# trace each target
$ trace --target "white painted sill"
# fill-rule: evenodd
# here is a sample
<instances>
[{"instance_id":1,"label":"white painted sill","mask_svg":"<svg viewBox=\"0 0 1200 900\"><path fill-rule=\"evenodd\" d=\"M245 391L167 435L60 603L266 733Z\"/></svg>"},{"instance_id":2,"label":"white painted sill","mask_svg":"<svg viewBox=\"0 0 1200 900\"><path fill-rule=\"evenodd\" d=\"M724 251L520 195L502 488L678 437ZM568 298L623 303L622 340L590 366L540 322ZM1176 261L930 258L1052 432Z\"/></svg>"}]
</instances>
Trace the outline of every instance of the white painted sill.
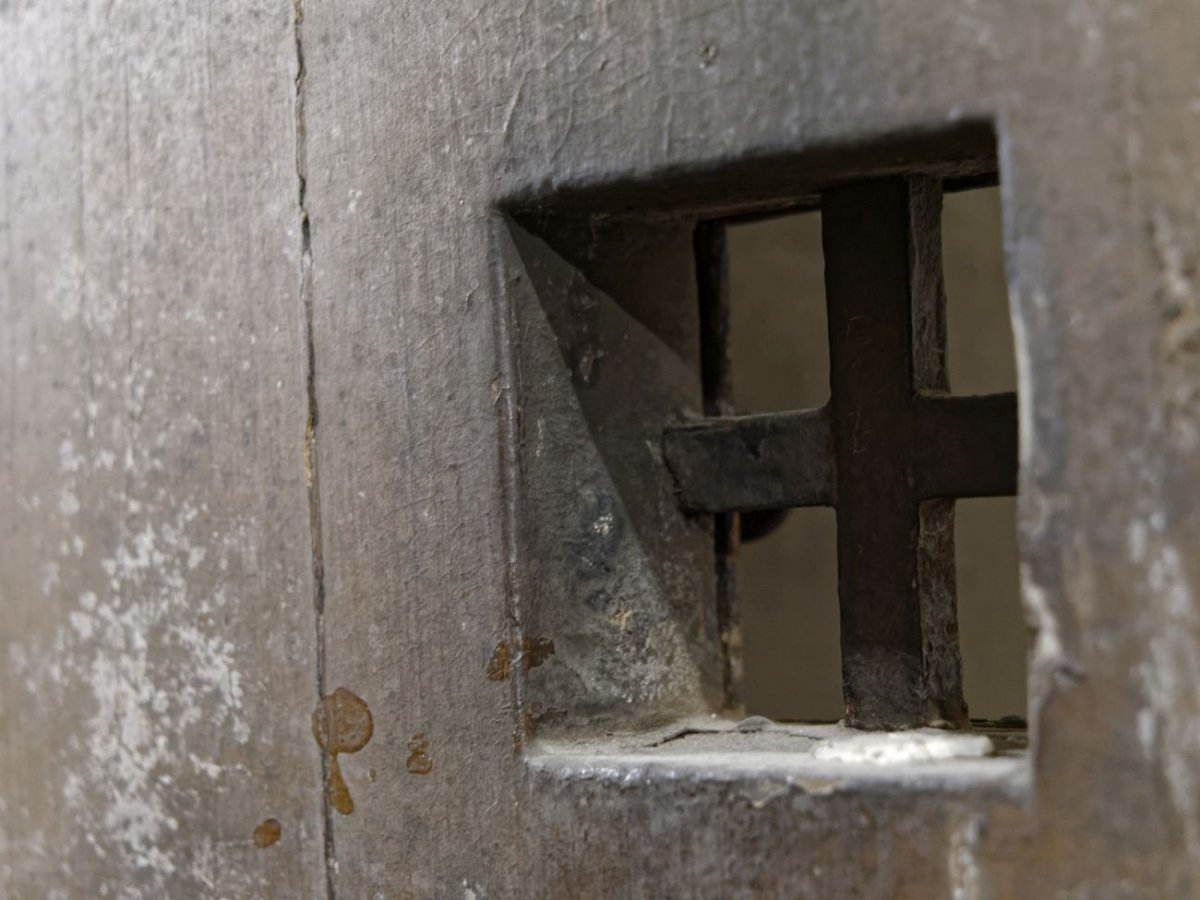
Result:
<instances>
[{"instance_id":1,"label":"white painted sill","mask_svg":"<svg viewBox=\"0 0 1200 900\"><path fill-rule=\"evenodd\" d=\"M810 794L827 794L861 785L887 784L912 788L977 788L985 784L1021 792L1029 781L1028 757L1014 731L958 732L929 728L897 732L865 733L836 724L775 723L759 717L738 721L713 716L685 720L654 731L583 737L557 736L536 740L529 749L526 762L533 771L574 779L749 781L763 782L769 797L773 788L798 788Z\"/></svg>"}]
</instances>

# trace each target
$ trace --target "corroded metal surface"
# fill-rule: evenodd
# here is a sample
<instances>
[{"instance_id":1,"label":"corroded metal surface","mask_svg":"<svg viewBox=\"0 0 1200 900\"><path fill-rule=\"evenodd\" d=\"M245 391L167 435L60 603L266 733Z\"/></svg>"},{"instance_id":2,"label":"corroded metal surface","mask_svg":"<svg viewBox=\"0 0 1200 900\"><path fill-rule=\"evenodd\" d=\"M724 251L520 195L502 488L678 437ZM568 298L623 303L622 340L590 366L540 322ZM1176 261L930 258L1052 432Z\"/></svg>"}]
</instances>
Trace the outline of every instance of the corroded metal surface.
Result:
<instances>
[{"instance_id":1,"label":"corroded metal surface","mask_svg":"<svg viewBox=\"0 0 1200 900\"><path fill-rule=\"evenodd\" d=\"M866 181L824 192L822 203L831 357L831 401L824 409L706 421L667 428L663 449L685 510L721 513L831 504L838 510L838 558L844 691L847 721L862 728L909 727L937 720L965 725L954 603L953 511L951 504L931 501L1017 492L1016 397L947 397L945 300L940 265L941 183L927 177Z\"/></svg>"},{"instance_id":2,"label":"corroded metal surface","mask_svg":"<svg viewBox=\"0 0 1200 900\"><path fill-rule=\"evenodd\" d=\"M740 416L670 426L664 433L664 457L676 481L681 507L690 512L717 513L735 511L771 510L788 507L829 506L834 504L834 463L833 434L827 410L799 410L793 412Z\"/></svg>"}]
</instances>

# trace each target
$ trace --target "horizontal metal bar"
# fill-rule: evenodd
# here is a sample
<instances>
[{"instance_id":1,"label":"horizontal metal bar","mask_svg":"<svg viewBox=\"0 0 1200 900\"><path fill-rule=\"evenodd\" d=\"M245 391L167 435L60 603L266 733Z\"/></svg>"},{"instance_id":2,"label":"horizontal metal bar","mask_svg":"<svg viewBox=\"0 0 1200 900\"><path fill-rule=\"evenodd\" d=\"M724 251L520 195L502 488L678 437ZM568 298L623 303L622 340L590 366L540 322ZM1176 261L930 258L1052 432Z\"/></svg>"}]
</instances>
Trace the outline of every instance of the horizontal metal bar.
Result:
<instances>
[{"instance_id":1,"label":"horizontal metal bar","mask_svg":"<svg viewBox=\"0 0 1200 900\"><path fill-rule=\"evenodd\" d=\"M833 459L832 432L824 409L749 416L707 419L703 421L668 427L664 432L664 456L676 482L681 508L693 512L725 512L833 505Z\"/></svg>"},{"instance_id":2,"label":"horizontal metal bar","mask_svg":"<svg viewBox=\"0 0 1200 900\"><path fill-rule=\"evenodd\" d=\"M913 481L916 494L923 499L1010 496L1017 493L1018 446L1017 401L1014 393L977 396L920 396L914 403Z\"/></svg>"}]
</instances>

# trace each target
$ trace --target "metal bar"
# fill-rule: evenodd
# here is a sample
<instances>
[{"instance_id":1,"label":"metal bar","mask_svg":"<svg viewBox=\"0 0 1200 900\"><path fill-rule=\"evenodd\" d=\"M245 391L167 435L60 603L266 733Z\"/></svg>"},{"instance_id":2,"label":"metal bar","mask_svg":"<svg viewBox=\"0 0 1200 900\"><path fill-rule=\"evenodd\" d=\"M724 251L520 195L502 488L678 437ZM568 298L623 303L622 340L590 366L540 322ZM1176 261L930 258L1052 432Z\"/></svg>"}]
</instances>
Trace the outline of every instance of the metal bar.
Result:
<instances>
[{"instance_id":1,"label":"metal bar","mask_svg":"<svg viewBox=\"0 0 1200 900\"><path fill-rule=\"evenodd\" d=\"M1017 493L1018 448L1017 401L1015 393L954 397L919 397L914 406L913 489L921 499L1009 496Z\"/></svg>"},{"instance_id":2,"label":"metal bar","mask_svg":"<svg viewBox=\"0 0 1200 900\"><path fill-rule=\"evenodd\" d=\"M858 183L826 192L823 199L822 228L831 361L831 413L835 452L839 590L843 679L847 723L865 729L903 728L923 724L926 716L923 644L917 562L920 527L918 502L907 489L908 470L905 447L913 391L909 251L909 201L907 180L896 178Z\"/></svg>"},{"instance_id":3,"label":"metal bar","mask_svg":"<svg viewBox=\"0 0 1200 900\"><path fill-rule=\"evenodd\" d=\"M1009 495L1016 492L1017 436L1015 395L949 397L940 232L942 185L933 177L883 178L831 189L821 196L831 363L831 401L825 409L729 418L728 304L723 237L706 225L697 230L697 272L701 295L706 421L667 427L663 441L664 457L676 481L681 508L715 514L724 621L732 621L733 550L738 539L738 513L817 505L836 505L844 696L848 724L867 729L904 728L935 722L966 723L957 632L954 557L954 497Z\"/></svg>"},{"instance_id":4,"label":"metal bar","mask_svg":"<svg viewBox=\"0 0 1200 900\"><path fill-rule=\"evenodd\" d=\"M970 721L962 688L961 652L958 641L954 509L953 499L937 499L918 504L917 591L920 603L923 640L923 674L926 703L925 722L940 721L962 726ZM944 186L937 178L913 177L908 181L909 223L909 282L912 329L912 386L915 404L922 391L948 392L950 388L947 352L947 318L943 271L941 228ZM908 457L911 469L914 454L922 452L923 442L919 437L901 451Z\"/></svg>"},{"instance_id":5,"label":"metal bar","mask_svg":"<svg viewBox=\"0 0 1200 900\"><path fill-rule=\"evenodd\" d=\"M828 417L822 409L719 419L668 427L664 434L664 456L677 484L680 507L693 512L718 512L778 509L788 507L833 505L832 434Z\"/></svg>"},{"instance_id":6,"label":"metal bar","mask_svg":"<svg viewBox=\"0 0 1200 900\"><path fill-rule=\"evenodd\" d=\"M942 259L941 225L942 209L942 185L938 180L925 177L913 177L908 180L909 208L909 265L908 280L910 295L912 331L912 388L914 392L931 391L950 392L947 354L947 322Z\"/></svg>"},{"instance_id":7,"label":"metal bar","mask_svg":"<svg viewBox=\"0 0 1200 900\"><path fill-rule=\"evenodd\" d=\"M692 235L700 318L701 372L704 409L708 416L726 415L732 411L732 379L729 338L731 318L725 224L719 221L698 222ZM724 706L733 710L741 706L742 644L739 613L736 601L736 560L740 539L740 514L736 511L727 511L713 516L713 529L716 590L716 621L722 654L722 683Z\"/></svg>"}]
</instances>

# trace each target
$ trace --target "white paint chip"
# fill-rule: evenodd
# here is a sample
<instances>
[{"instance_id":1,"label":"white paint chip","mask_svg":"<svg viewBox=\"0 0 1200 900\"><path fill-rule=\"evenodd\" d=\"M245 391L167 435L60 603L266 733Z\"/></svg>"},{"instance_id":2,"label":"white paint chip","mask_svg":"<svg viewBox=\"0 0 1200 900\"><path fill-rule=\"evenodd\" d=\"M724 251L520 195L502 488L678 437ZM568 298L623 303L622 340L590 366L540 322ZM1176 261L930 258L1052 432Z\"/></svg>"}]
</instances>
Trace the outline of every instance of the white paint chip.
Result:
<instances>
[{"instance_id":1,"label":"white paint chip","mask_svg":"<svg viewBox=\"0 0 1200 900\"><path fill-rule=\"evenodd\" d=\"M890 765L963 759L975 759L992 755L993 749L990 739L983 735L957 733L931 729L918 729L904 732L869 733L823 742L814 748L813 757L818 760L851 764Z\"/></svg>"},{"instance_id":2,"label":"white paint chip","mask_svg":"<svg viewBox=\"0 0 1200 900\"><path fill-rule=\"evenodd\" d=\"M69 487L65 487L61 490L58 502L58 508L60 513L65 516L74 516L81 508L79 500L73 491Z\"/></svg>"}]
</instances>

